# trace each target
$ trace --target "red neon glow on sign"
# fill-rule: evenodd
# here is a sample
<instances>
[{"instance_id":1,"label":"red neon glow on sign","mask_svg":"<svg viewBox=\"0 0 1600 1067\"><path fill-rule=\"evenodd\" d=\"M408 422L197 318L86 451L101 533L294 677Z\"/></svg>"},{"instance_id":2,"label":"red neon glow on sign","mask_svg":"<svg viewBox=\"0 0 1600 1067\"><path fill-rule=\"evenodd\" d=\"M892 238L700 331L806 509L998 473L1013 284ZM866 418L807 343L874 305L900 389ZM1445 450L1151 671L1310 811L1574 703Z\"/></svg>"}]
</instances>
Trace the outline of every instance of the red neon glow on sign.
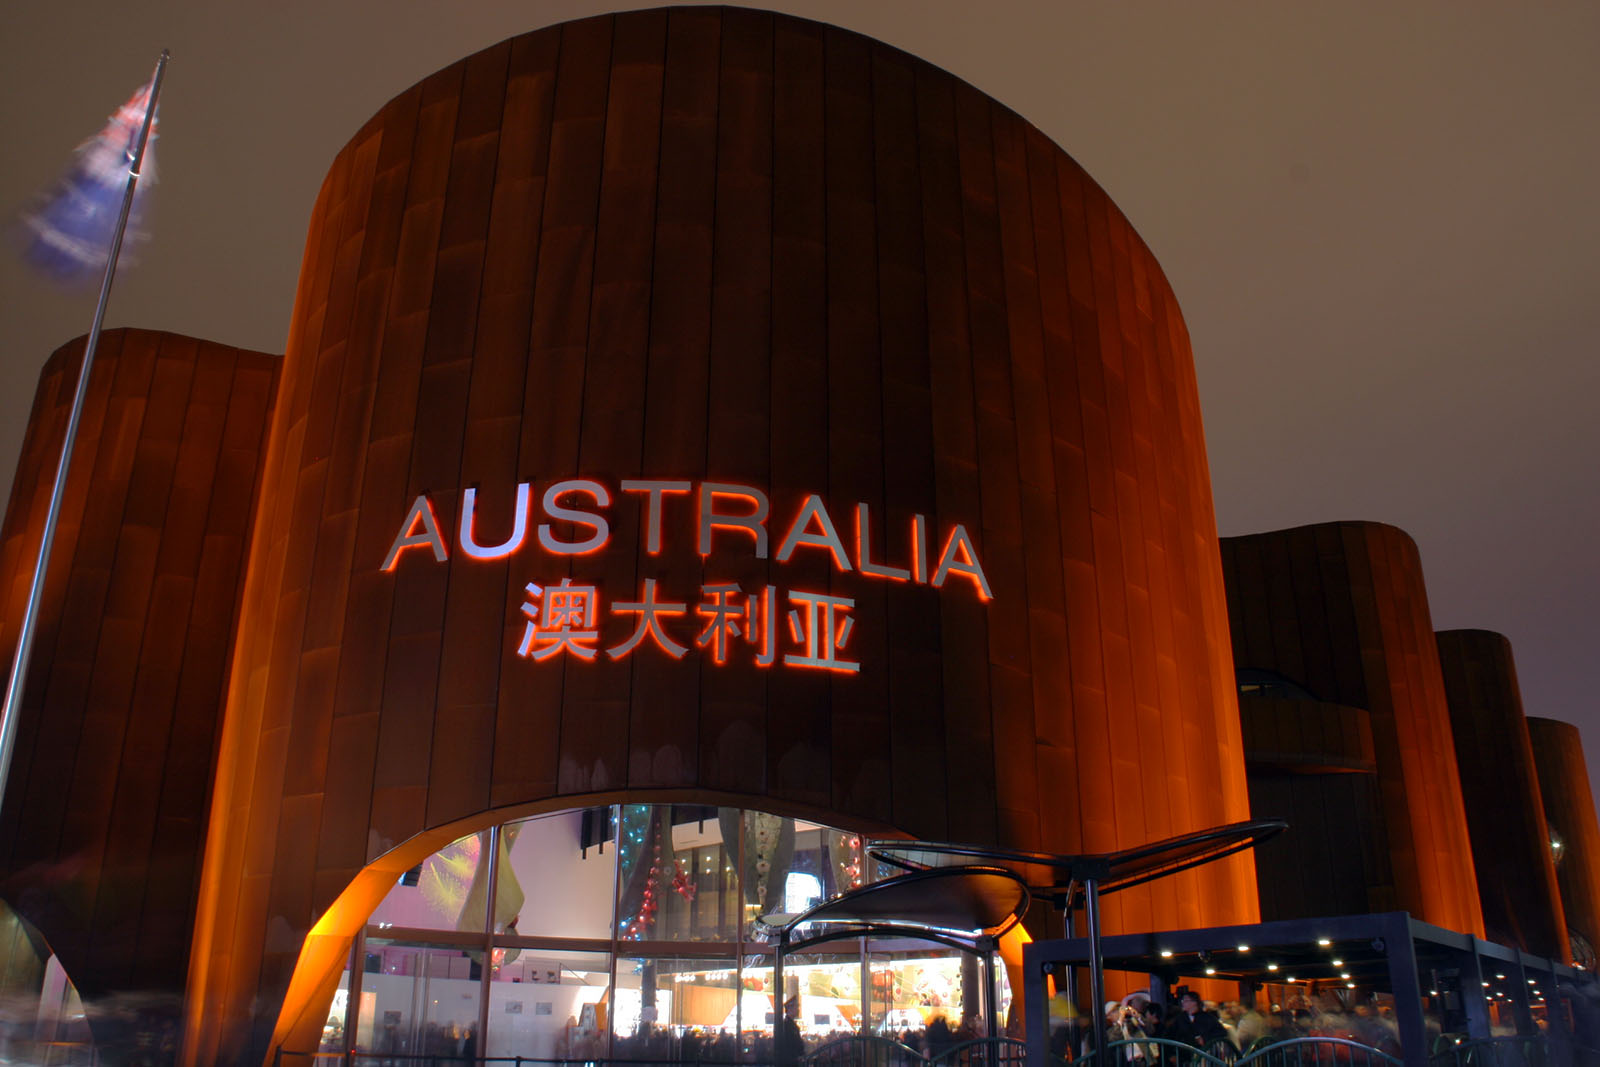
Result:
<instances>
[{"instance_id":1,"label":"red neon glow on sign","mask_svg":"<svg viewBox=\"0 0 1600 1067\"><path fill-rule=\"evenodd\" d=\"M749 661L764 668L780 661L774 615L781 591L791 606L786 618L792 649L782 652L781 662L786 666L856 673L861 664L842 657L854 625L852 598L765 586L757 593L746 593L735 583L702 585L703 600L694 608L694 614L708 620L692 640L719 665L727 664L733 650L750 646ZM599 643L606 613L596 586L572 584L569 577L553 587L528 582L521 611L525 621L517 655L540 662L562 654L593 662L602 650L611 661L627 658L647 643L676 660L684 658L690 648L676 638L680 619L688 614L688 603L663 601L655 579L644 579L638 601L613 601L609 606L610 616L632 615L631 632L623 641L602 648Z\"/></svg>"},{"instance_id":2,"label":"red neon glow on sign","mask_svg":"<svg viewBox=\"0 0 1600 1067\"><path fill-rule=\"evenodd\" d=\"M770 586L751 592L732 582L708 582L695 605L660 592L655 578L644 578L637 599L602 602L601 589L563 578L557 586L527 582L520 612L523 629L517 655L539 662L563 655L584 661L625 658L646 644L676 660L697 648L717 666L743 657L762 668L778 665L847 673L858 673L861 664L844 656L854 625L854 598ZM931 555L928 517L917 513L897 529L883 528L885 555L875 555L873 517L868 503L855 504L852 542L845 542L821 496L809 493L784 525L772 560L786 565L803 549L814 560L820 551L837 574L943 589L953 577L984 602L993 595L974 542L963 524L947 527L937 556ZM599 480L575 478L551 482L537 498L542 520L535 522L533 485L517 484L508 517L492 503L485 519L477 487L463 489L454 542L462 558L488 562L506 560L527 549L555 558L596 553L611 545L614 492ZM747 549L756 559L768 559L771 504L766 492L742 484L629 478L616 487L639 510L640 546L648 556L660 555L670 520L688 518L698 555ZM422 493L412 503L381 565L392 573L408 550L426 550L437 564L449 561L451 551L431 498ZM610 615L632 619L623 639L609 646L602 643L602 626Z\"/></svg>"}]
</instances>

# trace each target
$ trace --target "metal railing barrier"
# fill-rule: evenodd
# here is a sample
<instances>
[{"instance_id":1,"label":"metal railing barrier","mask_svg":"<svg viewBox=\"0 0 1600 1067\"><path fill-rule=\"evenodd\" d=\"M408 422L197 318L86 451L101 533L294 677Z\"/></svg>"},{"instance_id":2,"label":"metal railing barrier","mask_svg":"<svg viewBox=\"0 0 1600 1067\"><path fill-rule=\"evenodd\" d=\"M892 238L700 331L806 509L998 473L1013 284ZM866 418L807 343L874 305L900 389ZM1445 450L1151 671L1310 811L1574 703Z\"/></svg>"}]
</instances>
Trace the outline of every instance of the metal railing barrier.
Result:
<instances>
[{"instance_id":1,"label":"metal railing barrier","mask_svg":"<svg viewBox=\"0 0 1600 1067\"><path fill-rule=\"evenodd\" d=\"M736 1060L717 1059L705 1052L640 1058L620 1057L539 1058L526 1056L484 1057L365 1052L299 1052L281 1049L274 1052L274 1067L479 1067L643 1067L736 1062L742 1067L1025 1067L1027 1047L1023 1041L1000 1037L969 1040L929 1055L886 1036L852 1035L829 1041L809 1050L787 1064L741 1057Z\"/></svg>"}]
</instances>

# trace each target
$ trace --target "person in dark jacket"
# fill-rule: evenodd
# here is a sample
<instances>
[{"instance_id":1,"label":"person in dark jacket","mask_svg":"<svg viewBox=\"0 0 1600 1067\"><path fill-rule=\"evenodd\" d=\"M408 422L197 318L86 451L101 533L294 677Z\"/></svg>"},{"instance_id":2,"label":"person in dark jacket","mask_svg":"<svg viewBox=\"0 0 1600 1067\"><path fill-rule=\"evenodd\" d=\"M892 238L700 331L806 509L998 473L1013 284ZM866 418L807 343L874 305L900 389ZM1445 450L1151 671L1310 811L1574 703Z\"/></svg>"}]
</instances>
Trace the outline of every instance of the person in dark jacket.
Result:
<instances>
[{"instance_id":1,"label":"person in dark jacket","mask_svg":"<svg viewBox=\"0 0 1600 1067\"><path fill-rule=\"evenodd\" d=\"M935 1017L927 1027L926 1034L927 1055L931 1059L935 1058L952 1047L956 1043L955 1038L945 1018L941 1015Z\"/></svg>"},{"instance_id":2,"label":"person in dark jacket","mask_svg":"<svg viewBox=\"0 0 1600 1067\"><path fill-rule=\"evenodd\" d=\"M1186 991L1180 998L1178 1014L1170 1023L1165 1037L1209 1051L1219 1044L1232 1045L1216 1013L1204 1010L1196 993Z\"/></svg>"}]
</instances>

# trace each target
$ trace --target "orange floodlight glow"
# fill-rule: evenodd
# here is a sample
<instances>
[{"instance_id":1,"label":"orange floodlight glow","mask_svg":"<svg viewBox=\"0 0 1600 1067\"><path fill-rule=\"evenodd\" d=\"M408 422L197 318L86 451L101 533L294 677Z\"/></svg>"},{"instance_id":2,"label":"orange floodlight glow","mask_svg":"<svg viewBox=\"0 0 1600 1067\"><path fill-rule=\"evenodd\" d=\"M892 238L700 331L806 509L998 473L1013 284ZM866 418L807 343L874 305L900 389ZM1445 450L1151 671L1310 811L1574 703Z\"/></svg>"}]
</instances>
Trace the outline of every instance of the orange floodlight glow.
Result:
<instances>
[{"instance_id":1,"label":"orange floodlight glow","mask_svg":"<svg viewBox=\"0 0 1600 1067\"><path fill-rule=\"evenodd\" d=\"M1023 961L1024 946L1031 942L1032 938L1020 921L1014 925L997 939L996 949L1007 972L1007 977L1012 989L1022 989L1024 984ZM1053 988L1053 977L1047 977L1047 982L1052 988L1048 991L1051 997L1055 996ZM1019 1010L1018 1015L1018 1022L1026 1024ZM1017 998L1016 1005L1020 1008L1022 998Z\"/></svg>"}]
</instances>

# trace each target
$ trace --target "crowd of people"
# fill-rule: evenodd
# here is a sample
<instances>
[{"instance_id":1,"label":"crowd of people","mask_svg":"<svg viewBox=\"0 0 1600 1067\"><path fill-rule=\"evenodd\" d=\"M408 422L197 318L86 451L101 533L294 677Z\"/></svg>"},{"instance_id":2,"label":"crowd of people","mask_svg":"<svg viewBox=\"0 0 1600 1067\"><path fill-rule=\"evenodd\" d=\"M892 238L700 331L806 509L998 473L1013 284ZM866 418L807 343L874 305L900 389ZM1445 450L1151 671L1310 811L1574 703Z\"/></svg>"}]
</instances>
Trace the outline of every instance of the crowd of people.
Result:
<instances>
[{"instance_id":1,"label":"crowd of people","mask_svg":"<svg viewBox=\"0 0 1600 1067\"><path fill-rule=\"evenodd\" d=\"M1363 1001L1350 1004L1332 995L1314 1000L1303 995L1267 1011L1231 1000L1216 1008L1207 1006L1194 991L1183 990L1175 1003L1166 1007L1138 993L1124 1002L1110 1001L1104 1006L1108 1046L1117 1046L1121 1059L1130 1062L1176 1062L1176 1050L1162 1041L1191 1046L1227 1062L1271 1044L1295 1038L1316 1037L1348 1039L1396 1056L1400 1050L1397 1025L1390 1007ZM1062 1059L1081 1057L1093 1050L1093 1033L1083 1020L1069 1019L1052 1029L1052 1052Z\"/></svg>"},{"instance_id":2,"label":"crowd of people","mask_svg":"<svg viewBox=\"0 0 1600 1067\"><path fill-rule=\"evenodd\" d=\"M739 1061L776 1064L785 1067L795 1064L825 1046L837 1045L841 1062L854 1062L860 1051L852 1044L860 1037L855 1031L812 1031L803 1033L793 1018L785 1018L774 1035L765 1030L747 1031L739 1041L731 1031L690 1029L677 1034L663 1027L642 1027L632 1034L616 1036L612 1056L619 1059L684 1062L728 1062ZM881 1035L915 1052L920 1057L931 1059L982 1034L970 1020L953 1026L942 1016L935 1016L923 1030L908 1029Z\"/></svg>"},{"instance_id":3,"label":"crowd of people","mask_svg":"<svg viewBox=\"0 0 1600 1067\"><path fill-rule=\"evenodd\" d=\"M728 1030L690 1028L682 1031L645 1024L632 1033L616 1035L610 1057L635 1061L697 1063L750 1062L791 1067L830 1045L835 1055L824 1055L817 1063L860 1063L859 1033L847 1030L811 1030L803 1033L793 1018L785 1018L774 1035L767 1029L746 1031L741 1037ZM872 1042L894 1041L917 1055L905 1058L906 1064L931 1059L984 1034L976 1020L966 1020L953 1025L944 1016L934 1016L923 1029L902 1029L865 1039ZM583 1058L592 1051L599 1057L604 1035L594 1051L574 1041L561 1043L557 1058ZM901 1063L890 1048L876 1047L872 1063Z\"/></svg>"}]
</instances>

